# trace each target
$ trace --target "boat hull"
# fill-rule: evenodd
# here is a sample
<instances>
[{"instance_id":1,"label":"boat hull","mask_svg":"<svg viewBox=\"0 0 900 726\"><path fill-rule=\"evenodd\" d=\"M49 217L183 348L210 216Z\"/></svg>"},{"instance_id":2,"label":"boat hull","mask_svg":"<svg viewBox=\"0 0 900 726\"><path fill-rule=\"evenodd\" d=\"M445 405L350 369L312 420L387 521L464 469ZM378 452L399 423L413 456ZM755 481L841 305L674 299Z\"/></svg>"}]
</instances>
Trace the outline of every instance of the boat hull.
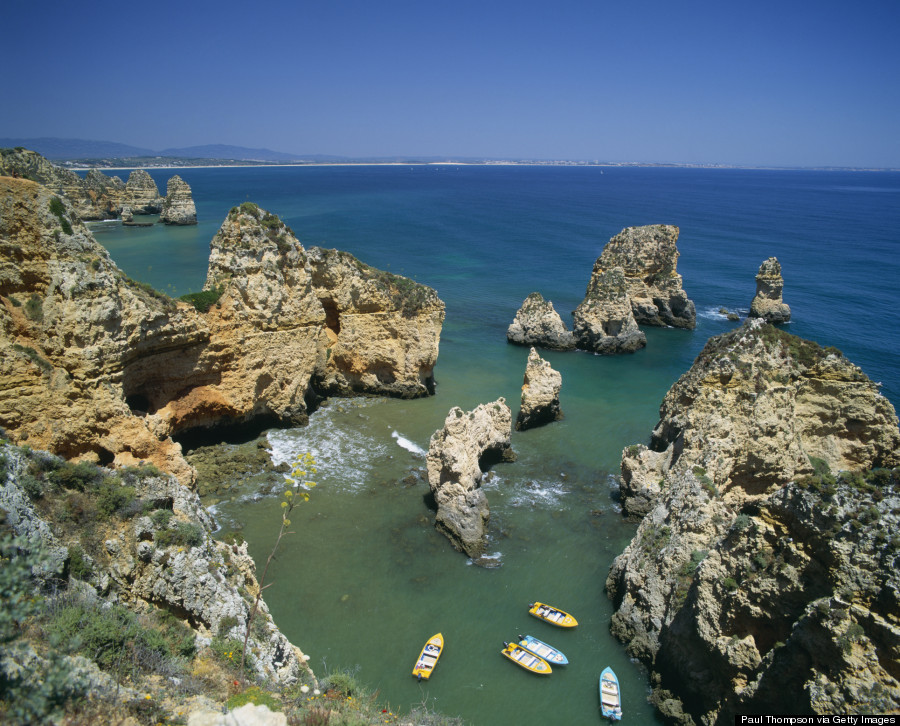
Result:
<instances>
[{"instance_id":1,"label":"boat hull","mask_svg":"<svg viewBox=\"0 0 900 726\"><path fill-rule=\"evenodd\" d=\"M607 667L602 672L599 681L599 688L600 706L602 715L612 721L618 721L622 719L621 696L617 677L611 668Z\"/></svg>"},{"instance_id":2,"label":"boat hull","mask_svg":"<svg viewBox=\"0 0 900 726\"><path fill-rule=\"evenodd\" d=\"M548 675L552 673L552 669L549 663L543 659L527 650L516 643L505 643L505 648L501 651L502 655L526 670L539 675Z\"/></svg>"},{"instance_id":3,"label":"boat hull","mask_svg":"<svg viewBox=\"0 0 900 726\"><path fill-rule=\"evenodd\" d=\"M535 655L544 659L553 666L561 666L568 665L568 660L564 654L558 649L530 635L519 637L519 645Z\"/></svg>"},{"instance_id":4,"label":"boat hull","mask_svg":"<svg viewBox=\"0 0 900 726\"><path fill-rule=\"evenodd\" d=\"M420 680L426 680L430 678L436 666L444 647L444 640L442 634L438 633L428 640L422 650L411 673Z\"/></svg>"},{"instance_id":5,"label":"boat hull","mask_svg":"<svg viewBox=\"0 0 900 726\"><path fill-rule=\"evenodd\" d=\"M577 626L577 620L570 614L558 608L539 602L535 602L530 606L529 613L534 616L557 627L565 628L569 628Z\"/></svg>"}]
</instances>

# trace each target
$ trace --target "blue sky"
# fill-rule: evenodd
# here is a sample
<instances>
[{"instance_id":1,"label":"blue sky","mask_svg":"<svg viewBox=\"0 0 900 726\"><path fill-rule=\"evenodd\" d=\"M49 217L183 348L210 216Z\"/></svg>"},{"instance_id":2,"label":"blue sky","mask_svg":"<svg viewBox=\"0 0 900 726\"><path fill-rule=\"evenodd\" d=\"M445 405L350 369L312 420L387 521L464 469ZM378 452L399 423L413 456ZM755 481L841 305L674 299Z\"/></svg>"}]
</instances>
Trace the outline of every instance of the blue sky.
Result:
<instances>
[{"instance_id":1,"label":"blue sky","mask_svg":"<svg viewBox=\"0 0 900 726\"><path fill-rule=\"evenodd\" d=\"M900 1L757 0L753 2L645 0L519 0L332 0L238 3L231 0L138 3L5 0L0 58L5 71L0 136L100 139L156 149L214 143L270 148L291 153L354 156L410 155L803 166L900 166Z\"/></svg>"}]
</instances>

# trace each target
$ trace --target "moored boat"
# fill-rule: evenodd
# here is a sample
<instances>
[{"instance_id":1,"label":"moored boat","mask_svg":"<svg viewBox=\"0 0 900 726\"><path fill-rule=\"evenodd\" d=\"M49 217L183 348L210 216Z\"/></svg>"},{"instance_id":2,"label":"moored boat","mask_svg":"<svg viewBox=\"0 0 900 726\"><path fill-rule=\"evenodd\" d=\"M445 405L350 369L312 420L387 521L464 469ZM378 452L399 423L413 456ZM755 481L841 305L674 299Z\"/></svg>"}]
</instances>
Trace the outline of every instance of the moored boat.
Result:
<instances>
[{"instance_id":1,"label":"moored boat","mask_svg":"<svg viewBox=\"0 0 900 726\"><path fill-rule=\"evenodd\" d=\"M504 642L504 649L500 652L506 657L530 672L542 675L548 675L553 672L550 664L542 658L530 652L516 643L508 643Z\"/></svg>"},{"instance_id":2,"label":"moored boat","mask_svg":"<svg viewBox=\"0 0 900 726\"><path fill-rule=\"evenodd\" d=\"M577 620L567 612L540 602L535 602L530 605L529 613L536 617L556 626L568 628L577 626Z\"/></svg>"},{"instance_id":3,"label":"moored boat","mask_svg":"<svg viewBox=\"0 0 900 726\"><path fill-rule=\"evenodd\" d=\"M414 668L412 674L420 680L425 679L429 679L444 648L444 640L442 634L438 633L430 638L426 643L422 650Z\"/></svg>"},{"instance_id":4,"label":"moored boat","mask_svg":"<svg viewBox=\"0 0 900 726\"><path fill-rule=\"evenodd\" d=\"M568 661L565 655L558 649L530 635L519 635L519 645L534 654L542 658L552 665L568 665Z\"/></svg>"},{"instance_id":5,"label":"moored boat","mask_svg":"<svg viewBox=\"0 0 900 726\"><path fill-rule=\"evenodd\" d=\"M600 706L602 715L612 721L619 721L622 717L621 698L619 684L617 677L610 667L606 667L602 672L599 681L599 688Z\"/></svg>"}]
</instances>

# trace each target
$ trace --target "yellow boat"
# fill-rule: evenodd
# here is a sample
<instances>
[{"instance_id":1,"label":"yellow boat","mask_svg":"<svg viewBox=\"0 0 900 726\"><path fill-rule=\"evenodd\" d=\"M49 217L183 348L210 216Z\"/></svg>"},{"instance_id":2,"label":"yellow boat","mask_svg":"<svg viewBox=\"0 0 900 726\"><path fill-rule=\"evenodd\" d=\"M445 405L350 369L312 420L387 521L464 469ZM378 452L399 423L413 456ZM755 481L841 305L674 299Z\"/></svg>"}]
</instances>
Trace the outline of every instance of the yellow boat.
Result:
<instances>
[{"instance_id":1,"label":"yellow boat","mask_svg":"<svg viewBox=\"0 0 900 726\"><path fill-rule=\"evenodd\" d=\"M536 617L556 626L565 628L569 628L577 626L577 620L571 615L557 608L538 602L536 602L530 605L529 613Z\"/></svg>"},{"instance_id":2,"label":"yellow boat","mask_svg":"<svg viewBox=\"0 0 900 726\"><path fill-rule=\"evenodd\" d=\"M552 673L552 669L548 662L542 658L530 652L516 643L504 643L505 648L501 652L504 656L526 669L534 673L542 675L548 675Z\"/></svg>"},{"instance_id":3,"label":"yellow boat","mask_svg":"<svg viewBox=\"0 0 900 726\"><path fill-rule=\"evenodd\" d=\"M444 648L444 640L442 634L438 633L430 638L426 643L422 650L414 668L412 674L420 680L425 679L429 679Z\"/></svg>"}]
</instances>

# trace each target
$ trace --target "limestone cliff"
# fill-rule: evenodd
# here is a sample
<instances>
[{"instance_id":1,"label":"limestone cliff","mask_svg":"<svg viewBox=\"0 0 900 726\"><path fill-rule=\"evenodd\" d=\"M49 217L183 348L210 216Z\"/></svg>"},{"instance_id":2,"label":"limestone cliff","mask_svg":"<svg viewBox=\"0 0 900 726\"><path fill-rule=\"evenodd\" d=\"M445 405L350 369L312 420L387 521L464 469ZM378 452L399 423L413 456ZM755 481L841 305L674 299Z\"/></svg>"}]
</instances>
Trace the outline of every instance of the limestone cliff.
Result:
<instances>
[{"instance_id":1,"label":"limestone cliff","mask_svg":"<svg viewBox=\"0 0 900 726\"><path fill-rule=\"evenodd\" d=\"M451 409L442 428L432 435L427 456L428 481L437 506L436 528L447 536L453 547L475 559L484 553L486 543L486 529L490 514L488 502L481 486L483 471L494 461L512 461L516 457L510 446L511 424L511 411L501 397L495 402L483 404L468 412L463 412L458 406Z\"/></svg>"},{"instance_id":2,"label":"limestone cliff","mask_svg":"<svg viewBox=\"0 0 900 726\"><path fill-rule=\"evenodd\" d=\"M192 225L197 224L197 218L196 207L192 197L190 186L176 174L167 181L167 194L163 201L159 219L160 223L175 225Z\"/></svg>"},{"instance_id":3,"label":"limestone cliff","mask_svg":"<svg viewBox=\"0 0 900 726\"><path fill-rule=\"evenodd\" d=\"M551 349L570 350L576 346L573 333L567 329L562 319L549 300L545 300L539 292L533 292L526 298L509 327L507 333L507 340L512 343Z\"/></svg>"},{"instance_id":4,"label":"limestone cliff","mask_svg":"<svg viewBox=\"0 0 900 726\"><path fill-rule=\"evenodd\" d=\"M624 270L620 267L604 269L598 259L587 288L585 298L573 312L574 332L577 348L605 355L633 352L646 346L646 336L638 327L633 312Z\"/></svg>"},{"instance_id":5,"label":"limestone cliff","mask_svg":"<svg viewBox=\"0 0 900 726\"><path fill-rule=\"evenodd\" d=\"M627 447L622 460L622 497L627 512L645 515L633 540L612 566L606 585L616 607L611 630L651 668L655 702L666 715L680 723L730 724L734 713L880 713L900 706L900 584L896 559L900 542L890 534L899 521L900 477L889 469L900 465L900 431L895 410L866 376L839 353L789 335L757 320L710 340L693 365L666 394L650 444Z\"/></svg>"},{"instance_id":6,"label":"limestone cliff","mask_svg":"<svg viewBox=\"0 0 900 726\"><path fill-rule=\"evenodd\" d=\"M443 315L443 304L432 290L393 275L384 283L391 305L361 308L353 294L359 282L344 281L344 269L329 271L329 262L307 252L279 219L247 203L231 211L212 244L204 312L126 279L64 201L35 182L0 177L0 409L0 423L14 440L70 458L79 457L122 467L145 459L187 483L194 477L172 436L190 429L262 419L271 423L297 424L307 421L309 397L315 398L318 381L328 394L343 391L329 382L346 369L355 377L344 390L414 396L429 393ZM333 327L345 314L349 336ZM355 306L344 310L344 284ZM370 338L379 342L377 356L368 351Z\"/></svg>"},{"instance_id":7,"label":"limestone cliff","mask_svg":"<svg viewBox=\"0 0 900 726\"><path fill-rule=\"evenodd\" d=\"M782 301L782 293L784 284L780 265L776 257L770 257L762 263L756 277L757 288L755 296L751 303L750 313L751 317L763 318L766 322L777 324L789 322L791 315L790 307Z\"/></svg>"},{"instance_id":8,"label":"limestone cliff","mask_svg":"<svg viewBox=\"0 0 900 726\"><path fill-rule=\"evenodd\" d=\"M692 329L697 325L695 307L682 288L682 279L676 270L679 253L676 246L679 234L678 227L670 225L649 225L626 228L609 241L594 266L594 275L619 266L623 269L629 298L636 321L642 325L668 326Z\"/></svg>"},{"instance_id":9,"label":"limestone cliff","mask_svg":"<svg viewBox=\"0 0 900 726\"><path fill-rule=\"evenodd\" d=\"M523 382L520 407L515 426L516 430L525 430L561 419L563 415L560 408L559 395L562 384L562 375L552 368L551 364L540 356L533 347L529 353Z\"/></svg>"}]
</instances>

